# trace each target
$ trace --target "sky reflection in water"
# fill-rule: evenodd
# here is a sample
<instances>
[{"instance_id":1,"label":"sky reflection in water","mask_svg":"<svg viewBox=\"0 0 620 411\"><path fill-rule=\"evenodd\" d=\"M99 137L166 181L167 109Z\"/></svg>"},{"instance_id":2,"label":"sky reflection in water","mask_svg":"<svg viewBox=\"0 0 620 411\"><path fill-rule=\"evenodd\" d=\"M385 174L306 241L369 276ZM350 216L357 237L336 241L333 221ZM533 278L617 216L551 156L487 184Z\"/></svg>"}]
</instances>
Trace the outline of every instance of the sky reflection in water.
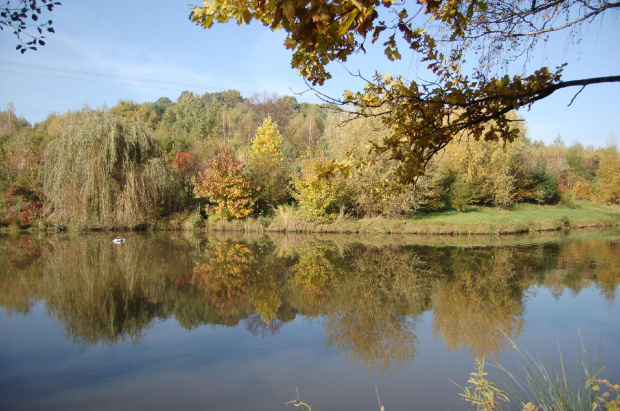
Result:
<instances>
[{"instance_id":1,"label":"sky reflection in water","mask_svg":"<svg viewBox=\"0 0 620 411\"><path fill-rule=\"evenodd\" d=\"M129 233L125 245L115 246L107 234L4 238L0 246L0 316L0 409L246 409L260 410L287 409L284 403L293 399L298 386L303 399L318 409L374 409L376 403L375 383L387 409L457 409L458 389L450 380L464 384L478 355L497 358L507 369L519 367L507 336L529 351L557 360L559 341L566 362L574 365L580 332L586 346L602 344L607 377L620 381L620 329L617 285L620 280L620 237L613 233L590 233L551 239L513 239L522 245L469 245L451 246L405 245L400 238L350 241L346 238L282 237L186 239L178 235L150 235Z\"/></svg>"}]
</instances>

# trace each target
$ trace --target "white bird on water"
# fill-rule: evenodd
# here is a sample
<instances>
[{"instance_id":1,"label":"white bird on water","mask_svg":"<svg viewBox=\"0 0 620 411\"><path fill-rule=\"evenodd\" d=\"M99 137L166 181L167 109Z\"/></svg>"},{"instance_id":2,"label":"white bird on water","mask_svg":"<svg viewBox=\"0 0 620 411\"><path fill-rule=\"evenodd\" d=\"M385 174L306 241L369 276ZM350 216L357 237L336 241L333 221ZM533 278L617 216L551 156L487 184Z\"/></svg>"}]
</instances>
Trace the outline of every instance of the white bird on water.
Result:
<instances>
[{"instance_id":1,"label":"white bird on water","mask_svg":"<svg viewBox=\"0 0 620 411\"><path fill-rule=\"evenodd\" d=\"M117 236L119 237L114 238L113 242L116 244L121 244L125 242L125 239L123 237Z\"/></svg>"}]
</instances>

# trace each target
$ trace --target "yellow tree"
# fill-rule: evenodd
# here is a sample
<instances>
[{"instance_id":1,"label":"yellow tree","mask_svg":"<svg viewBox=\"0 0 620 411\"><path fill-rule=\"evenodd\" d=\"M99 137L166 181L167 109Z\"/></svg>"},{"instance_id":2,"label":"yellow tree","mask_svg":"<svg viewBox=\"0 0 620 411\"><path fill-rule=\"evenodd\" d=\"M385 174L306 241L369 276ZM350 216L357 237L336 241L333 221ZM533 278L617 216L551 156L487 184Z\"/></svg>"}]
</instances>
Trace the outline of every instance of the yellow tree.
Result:
<instances>
[{"instance_id":1,"label":"yellow tree","mask_svg":"<svg viewBox=\"0 0 620 411\"><path fill-rule=\"evenodd\" d=\"M323 221L331 219L338 213L343 214L352 204L351 199L352 195L351 180L347 178L341 173L333 172L336 166L336 160L327 158L323 153L309 153L301 161L301 169L293 179L293 196L298 202L302 211L306 218L317 221Z\"/></svg>"},{"instance_id":2,"label":"yellow tree","mask_svg":"<svg viewBox=\"0 0 620 411\"><path fill-rule=\"evenodd\" d=\"M511 204L516 200L516 183L515 174L525 147L522 139L515 140L513 144L504 146L485 141L476 141L472 139L464 139L460 141L454 141L446 147L445 165L454 178L449 187L449 195L453 206L459 209L468 205L477 203L504 206Z\"/></svg>"},{"instance_id":3,"label":"yellow tree","mask_svg":"<svg viewBox=\"0 0 620 411\"><path fill-rule=\"evenodd\" d=\"M250 153L249 172L254 182L260 189L257 195L257 207L259 212L266 213L273 207L279 204L285 203L289 197L289 192L288 188L289 180L289 175L283 155L282 142L282 137L276 124L269 115L258 129L252 144Z\"/></svg>"},{"instance_id":4,"label":"yellow tree","mask_svg":"<svg viewBox=\"0 0 620 411\"><path fill-rule=\"evenodd\" d=\"M604 203L620 203L620 154L616 148L615 144L611 144L604 152L601 158L601 162L598 174L598 180L596 189L598 199Z\"/></svg>"}]
</instances>

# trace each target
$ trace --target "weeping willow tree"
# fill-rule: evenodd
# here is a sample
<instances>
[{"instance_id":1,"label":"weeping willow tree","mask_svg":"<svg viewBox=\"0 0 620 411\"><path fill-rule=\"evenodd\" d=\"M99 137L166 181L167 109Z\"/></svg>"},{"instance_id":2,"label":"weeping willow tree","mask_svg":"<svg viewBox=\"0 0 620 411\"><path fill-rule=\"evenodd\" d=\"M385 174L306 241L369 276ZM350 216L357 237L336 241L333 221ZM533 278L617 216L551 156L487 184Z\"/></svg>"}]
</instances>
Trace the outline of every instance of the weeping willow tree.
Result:
<instances>
[{"instance_id":1,"label":"weeping willow tree","mask_svg":"<svg viewBox=\"0 0 620 411\"><path fill-rule=\"evenodd\" d=\"M84 111L71 118L63 129L62 135L47 147L43 187L47 202L48 212L52 221L69 225L77 225L89 228L135 227L146 223L155 217L171 210L179 199L180 182L163 160L161 150L147 126L137 119L127 120L108 112Z\"/></svg>"}]
</instances>

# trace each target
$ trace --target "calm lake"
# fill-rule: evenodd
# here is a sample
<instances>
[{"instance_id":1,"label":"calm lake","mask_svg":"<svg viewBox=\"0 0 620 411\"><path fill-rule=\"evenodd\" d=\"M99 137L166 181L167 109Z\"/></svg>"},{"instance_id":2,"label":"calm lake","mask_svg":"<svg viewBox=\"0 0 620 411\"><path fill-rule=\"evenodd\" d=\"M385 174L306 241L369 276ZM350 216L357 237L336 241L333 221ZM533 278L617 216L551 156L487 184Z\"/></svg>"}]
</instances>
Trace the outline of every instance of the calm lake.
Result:
<instances>
[{"instance_id":1,"label":"calm lake","mask_svg":"<svg viewBox=\"0 0 620 411\"><path fill-rule=\"evenodd\" d=\"M379 410L376 388L387 410L460 410L458 383L465 386L478 356L518 373L521 365L513 344L556 365L561 353L568 369L574 369L582 340L588 356L602 350L603 376L620 383L620 233L615 231L500 238L408 237L240 236L125 233L126 243L116 246L110 233L2 236L0 244L0 410L136 410L288 410L302 409L286 404L298 395L315 410ZM502 377L500 370L487 366L492 376Z\"/></svg>"}]
</instances>

